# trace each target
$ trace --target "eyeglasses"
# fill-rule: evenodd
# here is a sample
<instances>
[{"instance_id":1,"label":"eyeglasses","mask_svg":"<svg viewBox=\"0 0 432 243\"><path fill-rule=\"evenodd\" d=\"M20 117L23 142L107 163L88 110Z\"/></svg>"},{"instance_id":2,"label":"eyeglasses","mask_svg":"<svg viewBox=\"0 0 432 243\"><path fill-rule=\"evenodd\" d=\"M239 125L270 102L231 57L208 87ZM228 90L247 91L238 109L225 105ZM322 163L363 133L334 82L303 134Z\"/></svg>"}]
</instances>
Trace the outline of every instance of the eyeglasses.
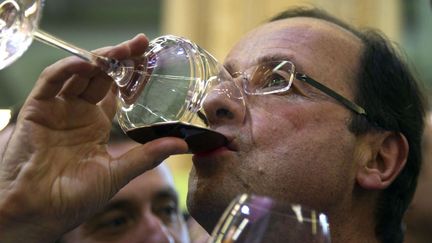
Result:
<instances>
[{"instance_id":1,"label":"eyeglasses","mask_svg":"<svg viewBox=\"0 0 432 243\"><path fill-rule=\"evenodd\" d=\"M243 76L244 80L243 84L246 95L264 95L282 93L287 92L291 87L294 78L295 78L308 84L319 90L329 96L335 99L347 108L360 115L366 115L365 109L344 97L328 87L304 74L295 71L295 65L289 61L270 61L250 68L244 72L233 74Z\"/></svg>"}]
</instances>

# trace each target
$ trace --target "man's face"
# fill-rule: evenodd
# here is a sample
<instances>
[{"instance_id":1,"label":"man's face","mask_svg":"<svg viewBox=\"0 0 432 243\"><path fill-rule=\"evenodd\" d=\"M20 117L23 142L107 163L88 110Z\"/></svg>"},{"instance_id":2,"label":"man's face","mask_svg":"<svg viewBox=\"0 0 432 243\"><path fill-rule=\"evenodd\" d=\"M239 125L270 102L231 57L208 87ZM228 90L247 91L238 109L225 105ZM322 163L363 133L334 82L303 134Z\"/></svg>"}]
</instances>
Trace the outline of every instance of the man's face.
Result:
<instances>
[{"instance_id":1,"label":"man's face","mask_svg":"<svg viewBox=\"0 0 432 243\"><path fill-rule=\"evenodd\" d=\"M150 242L154 243L165 242L188 242L187 231L181 214L178 209L178 200L177 195L173 188L172 178L166 168L157 167L157 168L147 172L133 180L115 195L105 208L100 212L74 230L65 235L62 242L74 242L87 243L106 242L127 243Z\"/></svg>"},{"instance_id":2,"label":"man's face","mask_svg":"<svg viewBox=\"0 0 432 243\"><path fill-rule=\"evenodd\" d=\"M230 142L229 145L207 154L195 155L193 159L194 164L189 181L188 207L193 217L208 230L211 230L221 213L232 199L238 194L244 192L266 195L292 203L299 203L328 212L335 211L350 198L355 181L355 168L354 157L357 139L347 128L352 115L350 111L332 98L298 80L294 80L293 87L285 94L246 97L247 111L245 117L238 117L236 109L228 104L214 103L207 106L215 115L210 121L212 128L226 135ZM265 59L283 59L291 61L296 65L296 69L322 83L353 101L353 87L359 64L359 58L362 46L360 41L350 33L330 23L310 18L292 18L266 24L254 30L247 35L234 47L225 60L225 65L231 73L240 72L260 63ZM227 109L233 114L225 116Z\"/></svg>"}]
</instances>

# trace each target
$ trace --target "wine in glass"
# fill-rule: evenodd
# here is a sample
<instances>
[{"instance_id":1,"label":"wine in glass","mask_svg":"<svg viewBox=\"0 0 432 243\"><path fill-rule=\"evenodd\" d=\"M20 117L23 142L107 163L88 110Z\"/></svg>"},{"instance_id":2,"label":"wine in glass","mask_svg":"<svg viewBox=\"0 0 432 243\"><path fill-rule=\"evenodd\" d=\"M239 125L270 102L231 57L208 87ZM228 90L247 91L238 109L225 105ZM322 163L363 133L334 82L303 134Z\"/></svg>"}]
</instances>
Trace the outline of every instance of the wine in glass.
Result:
<instances>
[{"instance_id":1,"label":"wine in glass","mask_svg":"<svg viewBox=\"0 0 432 243\"><path fill-rule=\"evenodd\" d=\"M300 243L330 243L330 232L327 217L322 213L302 206L274 200L268 197L246 194L242 194L234 199L226 210L215 228L208 243L237 243L244 242L250 243L273 242Z\"/></svg>"},{"instance_id":2,"label":"wine in glass","mask_svg":"<svg viewBox=\"0 0 432 243\"><path fill-rule=\"evenodd\" d=\"M117 118L120 125L129 137L141 143L165 136L173 136L183 138L188 143L190 151L194 153L208 151L224 145L227 141L225 136L208 128L208 115L202 106L207 98L217 95L236 103L241 107L240 112L244 112L245 106L241 90L236 84L231 76L217 60L206 51L187 39L170 35L162 36L151 41L148 50L143 56L126 60L117 60L92 53L57 38L43 31L38 28L43 2L42 0L0 0L0 69L10 65L24 53L34 39L69 52L99 67L113 78L118 87L118 107Z\"/></svg>"}]
</instances>

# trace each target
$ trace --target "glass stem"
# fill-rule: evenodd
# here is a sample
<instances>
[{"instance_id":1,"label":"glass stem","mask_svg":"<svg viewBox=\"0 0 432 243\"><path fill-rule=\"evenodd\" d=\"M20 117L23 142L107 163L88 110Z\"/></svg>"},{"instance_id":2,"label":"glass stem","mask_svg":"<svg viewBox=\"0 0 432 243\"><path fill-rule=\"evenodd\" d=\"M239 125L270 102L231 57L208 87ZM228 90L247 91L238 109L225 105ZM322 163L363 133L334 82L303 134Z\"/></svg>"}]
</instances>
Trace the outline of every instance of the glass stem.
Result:
<instances>
[{"instance_id":1,"label":"glass stem","mask_svg":"<svg viewBox=\"0 0 432 243\"><path fill-rule=\"evenodd\" d=\"M128 83L132 72L133 72L133 66L131 66L130 61L126 62L121 62L115 59L110 58L102 56L96 54L73 45L62 40L48 33L38 29L34 31L33 35L35 39L44 43L66 51L90 63L99 67L104 71L110 76L112 77L118 86L123 87Z\"/></svg>"}]
</instances>

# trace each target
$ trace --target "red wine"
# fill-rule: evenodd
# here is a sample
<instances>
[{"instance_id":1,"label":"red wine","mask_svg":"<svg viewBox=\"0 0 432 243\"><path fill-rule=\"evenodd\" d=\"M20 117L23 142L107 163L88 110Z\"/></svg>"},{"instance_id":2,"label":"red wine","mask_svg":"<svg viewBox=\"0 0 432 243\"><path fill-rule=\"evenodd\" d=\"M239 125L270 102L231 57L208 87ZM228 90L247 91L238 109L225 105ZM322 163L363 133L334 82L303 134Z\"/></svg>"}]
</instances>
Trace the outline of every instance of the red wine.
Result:
<instances>
[{"instance_id":1,"label":"red wine","mask_svg":"<svg viewBox=\"0 0 432 243\"><path fill-rule=\"evenodd\" d=\"M163 123L157 124L150 126L145 127L135 128L126 132L127 136L139 143L145 143L158 138L165 137L176 137L184 139L188 145L189 149L192 153L196 153L210 151L222 146L226 145L227 141L225 136L217 132L213 131L209 129L199 127L192 125L179 122L174 122L172 123Z\"/></svg>"}]
</instances>

